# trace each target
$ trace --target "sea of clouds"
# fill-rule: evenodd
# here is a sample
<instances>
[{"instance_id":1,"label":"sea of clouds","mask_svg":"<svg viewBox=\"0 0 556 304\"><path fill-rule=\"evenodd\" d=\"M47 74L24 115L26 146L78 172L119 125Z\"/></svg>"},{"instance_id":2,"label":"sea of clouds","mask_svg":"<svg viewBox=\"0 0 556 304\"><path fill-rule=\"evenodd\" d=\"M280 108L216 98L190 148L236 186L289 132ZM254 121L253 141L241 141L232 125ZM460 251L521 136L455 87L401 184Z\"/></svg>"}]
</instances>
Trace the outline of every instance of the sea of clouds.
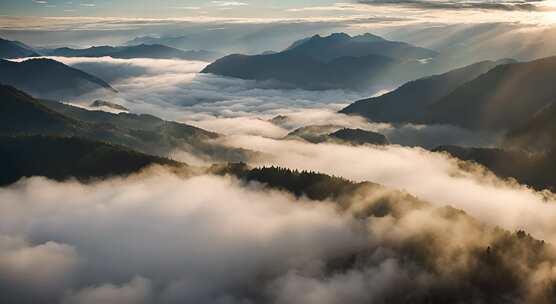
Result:
<instances>
[{"instance_id":1,"label":"sea of clouds","mask_svg":"<svg viewBox=\"0 0 556 304\"><path fill-rule=\"evenodd\" d=\"M341 210L334 201L315 202L253 183L247 184L229 176L199 175L180 177L161 169L154 169L128 178L117 178L86 184L71 181L54 182L36 176L0 190L0 298L8 302L29 303L133 303L404 303L410 299L424 304L432 292L457 293L461 288L469 295L481 295L480 282L469 281L490 245L508 237L495 226L511 231L524 229L538 239L556 243L556 202L550 193L537 192L511 181L501 180L479 166L465 166L451 157L412 146L431 146L442 144L492 145L494 135L477 134L447 126L399 126L371 123L360 118L335 113L344 105L363 96L355 92L278 89L264 84L197 73L208 63L172 60L89 58L56 58L64 62L109 80L120 93L101 96L93 94L71 102L87 105L96 97L119 103L137 113L150 113L168 119L188 123L224 134L219 140L222 145L259 152L249 162L253 166L273 165L321 172L358 181L369 181L407 192L429 202L425 207L414 207L408 198L387 190L356 195L350 198L357 210ZM514 289L519 298L545 304L547 288L556 277L555 255L550 251L537 258L530 247L501 253L504 268L519 285ZM310 125L332 125L378 131L387 135L396 146L355 146L326 143L318 144L281 139L294 129ZM359 211L383 201L385 197L402 205L398 215L359 217ZM445 205L461 209L480 222L459 213L444 210ZM416 259L413 250L426 252L424 261ZM339 261L346 262L350 267L331 270ZM271 120L280 114L285 119Z\"/></svg>"},{"instance_id":2,"label":"sea of clouds","mask_svg":"<svg viewBox=\"0 0 556 304\"><path fill-rule=\"evenodd\" d=\"M344 90L309 90L280 88L271 83L258 82L198 73L210 63L195 61L149 59L77 58L52 57L56 59L109 81L120 93L107 95L93 93L69 102L87 104L98 98L118 103L137 113L148 113L167 119L183 122L226 135L256 135L273 138L281 138L297 128L312 125L335 125L340 127L357 128L379 132L387 136L393 143L410 146L420 146L431 148L442 145L489 146L494 144L499 134L476 133L452 126L442 125L396 125L372 123L360 118L336 113L342 108L357 100L369 97L369 93ZM280 124L270 121L277 116L287 116L289 122Z\"/></svg>"}]
</instances>

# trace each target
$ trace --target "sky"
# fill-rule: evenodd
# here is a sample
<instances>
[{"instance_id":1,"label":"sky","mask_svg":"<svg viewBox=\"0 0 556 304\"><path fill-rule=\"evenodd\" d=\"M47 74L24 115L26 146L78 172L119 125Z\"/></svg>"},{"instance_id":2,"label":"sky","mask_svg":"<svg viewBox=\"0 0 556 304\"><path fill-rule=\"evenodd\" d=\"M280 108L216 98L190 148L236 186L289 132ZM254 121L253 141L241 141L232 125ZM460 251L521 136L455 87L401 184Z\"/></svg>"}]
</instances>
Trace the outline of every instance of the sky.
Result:
<instances>
[{"instance_id":1,"label":"sky","mask_svg":"<svg viewBox=\"0 0 556 304\"><path fill-rule=\"evenodd\" d=\"M388 0L346 0L342 1L324 0L215 0L160 0L156 1L148 0L1 0L0 5L0 14L3 18L29 16L52 17L116 17L139 18L178 18L203 20L239 18L243 21L265 19L271 21L278 19L298 19L307 20L336 19L351 20L378 16L393 18L400 18L416 21L441 21L445 22L480 21L512 21L542 23L551 23L556 21L556 16L554 12L556 0Z\"/></svg>"}]
</instances>

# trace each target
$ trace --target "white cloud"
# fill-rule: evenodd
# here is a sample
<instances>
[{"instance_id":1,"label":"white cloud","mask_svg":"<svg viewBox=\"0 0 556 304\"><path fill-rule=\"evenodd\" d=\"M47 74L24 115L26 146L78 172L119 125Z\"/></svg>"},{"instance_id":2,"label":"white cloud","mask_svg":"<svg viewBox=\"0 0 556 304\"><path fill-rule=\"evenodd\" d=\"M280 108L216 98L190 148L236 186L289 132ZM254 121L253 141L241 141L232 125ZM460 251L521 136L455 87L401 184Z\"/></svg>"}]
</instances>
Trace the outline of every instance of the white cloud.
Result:
<instances>
[{"instance_id":1,"label":"white cloud","mask_svg":"<svg viewBox=\"0 0 556 304\"><path fill-rule=\"evenodd\" d=\"M266 156L252 161L254 165L276 165L291 168L321 172L358 181L372 181L396 189L402 189L438 205L450 205L463 210L482 221L511 230L524 229L541 239L556 243L556 202L542 194L522 186L503 182L493 176L480 171L468 172L461 170L456 160L441 154L429 152L420 148L408 148L397 146L370 146L356 147L331 144L313 144L295 141L282 141L252 136L232 136L225 140L231 146L244 148L259 152Z\"/></svg>"},{"instance_id":2,"label":"white cloud","mask_svg":"<svg viewBox=\"0 0 556 304\"><path fill-rule=\"evenodd\" d=\"M248 3L239 1L211 1L211 4L215 5L213 6L226 7L231 7L244 6L248 5Z\"/></svg>"},{"instance_id":3,"label":"white cloud","mask_svg":"<svg viewBox=\"0 0 556 304\"><path fill-rule=\"evenodd\" d=\"M20 234L30 239L57 240L65 245L49 241L43 245L33 245L18 241L0 242L0 285L9 284L23 302L39 295L35 286L24 288L34 280L47 285L51 296L65 297L67 303L147 303L150 298L156 303L210 302L225 298L240 296L237 292L250 282L257 282L260 275L279 276L292 268L308 273L322 267L321 261L360 247L366 242L364 236L353 227L358 224L348 216L338 214L334 206L325 203L316 205L306 200L296 200L290 195L274 191L266 191L255 185L245 187L228 177L202 176L185 179L163 172L149 174L122 180L106 181L88 186L75 183L56 183L39 178L30 179L10 188L0 188L0 234L8 236ZM71 281L61 280L69 272L74 276ZM78 258L79 267L73 266ZM6 299L6 295L0 295L0 299Z\"/></svg>"}]
</instances>

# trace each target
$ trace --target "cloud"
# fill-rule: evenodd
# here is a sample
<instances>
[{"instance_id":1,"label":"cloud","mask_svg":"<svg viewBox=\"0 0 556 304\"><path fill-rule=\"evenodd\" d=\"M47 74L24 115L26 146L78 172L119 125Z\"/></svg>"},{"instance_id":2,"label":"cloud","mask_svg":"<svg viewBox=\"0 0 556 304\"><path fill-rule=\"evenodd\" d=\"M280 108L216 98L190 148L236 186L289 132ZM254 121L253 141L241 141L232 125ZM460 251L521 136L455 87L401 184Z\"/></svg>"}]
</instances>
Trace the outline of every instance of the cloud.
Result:
<instances>
[{"instance_id":1,"label":"cloud","mask_svg":"<svg viewBox=\"0 0 556 304\"><path fill-rule=\"evenodd\" d=\"M498 138L500 134L476 133L453 126L397 125L371 123L361 117L344 115L336 112L352 101L369 96L364 93L340 90L312 91L296 89L277 89L262 83L199 73L208 63L202 62L175 60L93 58L69 58L55 57L53 58L107 80L118 90L119 94L101 95L93 94L82 97L78 102L85 106L95 99L103 99L121 104L133 112L154 114L163 118L182 122L225 135L258 135L273 138L281 138L297 128L313 125L332 125L345 128L358 128L383 133L395 144L433 148L441 145L490 146ZM282 116L286 118L278 122L271 120L277 116ZM188 157L180 160L192 160Z\"/></svg>"},{"instance_id":2,"label":"cloud","mask_svg":"<svg viewBox=\"0 0 556 304\"><path fill-rule=\"evenodd\" d=\"M475 302L486 299L509 299L532 303L549 303L550 287L555 281L556 256L551 248L522 235L511 234L476 221L460 211L446 207L437 208L408 195L376 186L364 187L343 198L345 206L331 201L317 202L264 188L259 184L246 184L229 177L201 175L184 178L159 170L125 178L112 179L85 185L74 182L57 183L40 178L27 179L7 188L0 188L0 235L0 282L3 292L0 297L3 302L84 304L93 303L339 303L408 303L429 303L448 299Z\"/></svg>"},{"instance_id":3,"label":"cloud","mask_svg":"<svg viewBox=\"0 0 556 304\"><path fill-rule=\"evenodd\" d=\"M73 273L78 265L78 256L76 250L73 246L49 240L43 243L31 244L29 241L18 235L4 234L3 231L0 235L0 288L3 294L1 297L5 302L16 302L25 297L27 290L32 290L35 296L43 299L47 302L52 298L57 297L56 291L69 283Z\"/></svg>"},{"instance_id":4,"label":"cloud","mask_svg":"<svg viewBox=\"0 0 556 304\"><path fill-rule=\"evenodd\" d=\"M313 144L296 141L276 140L252 136L233 136L226 139L227 144L233 147L240 147L261 153L262 158L252 160L253 165L275 165L304 170L310 170L343 177L357 181L373 181L397 189L402 189L438 205L450 205L463 210L482 221L511 230L525 229L536 237L555 243L556 227L553 222L556 218L556 204L551 197L525 187L502 181L485 171L468 165L472 169L468 171L462 169L457 161L445 155L426 151L420 148L410 148L398 146L368 146L356 147L331 144Z\"/></svg>"},{"instance_id":5,"label":"cloud","mask_svg":"<svg viewBox=\"0 0 556 304\"><path fill-rule=\"evenodd\" d=\"M358 224L348 216L338 214L334 206L327 204L315 205L303 199L298 200L287 194L263 190L257 185L244 187L239 182L227 177L201 176L185 179L162 172L88 185L73 183L57 183L38 178L30 179L10 188L0 188L1 212L0 234L9 236L21 234L34 242L3 241L0 253L0 266L1 284L9 284L20 297L20 303L31 302L41 295L35 285L29 286L29 280L38 282L48 288L50 298L64 298L67 303L153 303L174 303L193 302L214 303L221 299L248 296L247 286L266 276L277 277L293 268L308 273L321 267L322 261L358 248L364 244L366 238L354 229ZM71 281L60 280L68 273L73 276ZM1 294L0 300L6 300L6 294ZM42 246L40 240L48 240Z\"/></svg>"},{"instance_id":6,"label":"cloud","mask_svg":"<svg viewBox=\"0 0 556 304\"><path fill-rule=\"evenodd\" d=\"M515 11L526 11L543 10L535 4L542 2L544 0L539 0L499 1L470 1L450 0L446 1L426 0L363 0L357 2L362 4L377 5L399 5L427 9L447 9L451 10L462 9L475 9L492 10Z\"/></svg>"},{"instance_id":7,"label":"cloud","mask_svg":"<svg viewBox=\"0 0 556 304\"><path fill-rule=\"evenodd\" d=\"M230 7L245 6L249 4L245 2L235 1L211 1L211 4L215 6L222 7Z\"/></svg>"},{"instance_id":8,"label":"cloud","mask_svg":"<svg viewBox=\"0 0 556 304\"><path fill-rule=\"evenodd\" d=\"M153 289L152 283L148 280L141 277L135 277L129 282L123 285L119 286L108 284L96 287L91 287L83 289L77 292L70 292L65 297L63 304L95 304L99 303L112 304L145 304L150 302L151 300Z\"/></svg>"}]
</instances>

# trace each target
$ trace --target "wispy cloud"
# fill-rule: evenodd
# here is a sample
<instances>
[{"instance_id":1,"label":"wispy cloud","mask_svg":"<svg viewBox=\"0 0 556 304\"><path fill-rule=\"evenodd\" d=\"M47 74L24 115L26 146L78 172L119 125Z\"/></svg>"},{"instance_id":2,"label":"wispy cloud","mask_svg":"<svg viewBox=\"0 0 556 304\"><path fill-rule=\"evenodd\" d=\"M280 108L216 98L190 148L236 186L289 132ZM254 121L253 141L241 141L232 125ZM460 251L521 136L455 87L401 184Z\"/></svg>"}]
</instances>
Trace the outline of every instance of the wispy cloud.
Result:
<instances>
[{"instance_id":1,"label":"wispy cloud","mask_svg":"<svg viewBox=\"0 0 556 304\"><path fill-rule=\"evenodd\" d=\"M536 10L546 9L536 5L544 0L513 0L507 1L503 0L499 1L473 1L451 0L360 0L359 3L371 5L398 5L428 9L473 9L496 10L514 11L519 10L529 11Z\"/></svg>"},{"instance_id":2,"label":"wispy cloud","mask_svg":"<svg viewBox=\"0 0 556 304\"><path fill-rule=\"evenodd\" d=\"M241 6L245 6L249 4L245 2L235 1L211 1L211 4L215 6L224 7L230 7Z\"/></svg>"}]
</instances>

